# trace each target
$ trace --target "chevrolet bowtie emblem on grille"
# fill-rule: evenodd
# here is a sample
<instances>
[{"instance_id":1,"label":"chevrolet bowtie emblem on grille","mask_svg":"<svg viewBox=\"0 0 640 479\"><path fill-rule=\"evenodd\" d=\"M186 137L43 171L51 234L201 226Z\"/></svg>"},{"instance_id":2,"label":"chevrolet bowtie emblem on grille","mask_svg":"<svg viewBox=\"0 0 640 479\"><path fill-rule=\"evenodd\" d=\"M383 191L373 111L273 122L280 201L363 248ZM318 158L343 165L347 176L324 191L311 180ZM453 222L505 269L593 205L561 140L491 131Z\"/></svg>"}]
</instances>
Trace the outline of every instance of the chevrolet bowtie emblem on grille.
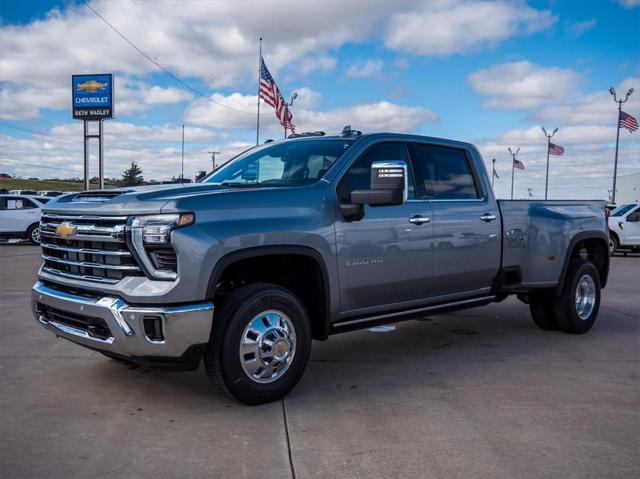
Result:
<instances>
[{"instance_id":1,"label":"chevrolet bowtie emblem on grille","mask_svg":"<svg viewBox=\"0 0 640 479\"><path fill-rule=\"evenodd\" d=\"M56 227L56 234L62 237L67 237L75 235L76 231L76 227L67 222L61 224Z\"/></svg>"}]
</instances>

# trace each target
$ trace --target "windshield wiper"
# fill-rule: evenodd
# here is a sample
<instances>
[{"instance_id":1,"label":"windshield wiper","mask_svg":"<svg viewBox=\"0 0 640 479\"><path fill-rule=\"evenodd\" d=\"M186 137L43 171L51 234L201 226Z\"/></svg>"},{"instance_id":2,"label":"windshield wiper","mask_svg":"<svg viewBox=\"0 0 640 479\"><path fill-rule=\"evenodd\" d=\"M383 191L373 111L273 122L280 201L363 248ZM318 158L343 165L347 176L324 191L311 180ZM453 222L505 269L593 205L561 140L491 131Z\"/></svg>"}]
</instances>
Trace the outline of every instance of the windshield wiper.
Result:
<instances>
[{"instance_id":1,"label":"windshield wiper","mask_svg":"<svg viewBox=\"0 0 640 479\"><path fill-rule=\"evenodd\" d=\"M228 181L224 181L220 183L220 185L225 186L241 188L249 188L260 187L263 185L259 182L238 182Z\"/></svg>"}]
</instances>

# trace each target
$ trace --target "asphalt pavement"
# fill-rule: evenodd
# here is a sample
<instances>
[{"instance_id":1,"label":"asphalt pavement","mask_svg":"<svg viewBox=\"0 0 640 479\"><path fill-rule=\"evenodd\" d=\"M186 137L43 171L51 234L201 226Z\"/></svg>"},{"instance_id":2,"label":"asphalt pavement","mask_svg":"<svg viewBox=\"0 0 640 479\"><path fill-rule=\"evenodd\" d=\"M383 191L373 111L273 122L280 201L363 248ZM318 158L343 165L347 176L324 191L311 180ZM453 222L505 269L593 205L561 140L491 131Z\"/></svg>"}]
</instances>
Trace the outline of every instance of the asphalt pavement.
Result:
<instances>
[{"instance_id":1,"label":"asphalt pavement","mask_svg":"<svg viewBox=\"0 0 640 479\"><path fill-rule=\"evenodd\" d=\"M314 342L311 361L303 379L286 400L259 407L248 407L225 398L207 378L202 368L194 372L160 372L123 364L55 337L35 323L29 307L30 290L40 261L37 247L2 244L0 254L0 478L165 478L188 477L234 478L597 478L638 477L640 466L640 254L613 258L609 285L605 291L598 320L590 333L580 336L538 330L529 318L528 307L515 299L467 311L400 323L397 329L386 332L361 331L334 336L325 342Z\"/></svg>"}]
</instances>

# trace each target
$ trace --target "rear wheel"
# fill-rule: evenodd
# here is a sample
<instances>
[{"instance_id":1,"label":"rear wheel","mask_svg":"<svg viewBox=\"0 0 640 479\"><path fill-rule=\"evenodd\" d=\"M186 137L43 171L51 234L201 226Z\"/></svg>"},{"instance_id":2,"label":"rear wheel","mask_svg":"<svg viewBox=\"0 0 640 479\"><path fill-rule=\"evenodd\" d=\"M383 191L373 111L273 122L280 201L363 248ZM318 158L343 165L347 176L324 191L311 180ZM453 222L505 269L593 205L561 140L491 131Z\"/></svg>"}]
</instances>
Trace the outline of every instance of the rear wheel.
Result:
<instances>
[{"instance_id":1,"label":"rear wheel","mask_svg":"<svg viewBox=\"0 0 640 479\"><path fill-rule=\"evenodd\" d=\"M27 238L32 244L39 245L40 243L40 233L39 224L35 223L28 228L27 233Z\"/></svg>"},{"instance_id":2,"label":"rear wheel","mask_svg":"<svg viewBox=\"0 0 640 479\"><path fill-rule=\"evenodd\" d=\"M594 323L598 314L601 296L601 289L599 273L594 264L586 260L576 260L570 265L561 294L554 302L555 318L560 329L568 333L581 334L590 330Z\"/></svg>"},{"instance_id":3,"label":"rear wheel","mask_svg":"<svg viewBox=\"0 0 640 479\"><path fill-rule=\"evenodd\" d=\"M554 305L554 299L551 293L536 293L538 294L531 295L529 303L530 313L535 324L540 328L544 330L558 330L559 328L555 318Z\"/></svg>"},{"instance_id":4,"label":"rear wheel","mask_svg":"<svg viewBox=\"0 0 640 479\"><path fill-rule=\"evenodd\" d=\"M308 362L311 348L311 325L306 311L300 300L288 290L272 284L257 283L240 287L228 296L214 317L211 339L204 355L204 362L207 373L227 394L240 401L252 405L265 403L281 399L295 386L302 375Z\"/></svg>"}]
</instances>

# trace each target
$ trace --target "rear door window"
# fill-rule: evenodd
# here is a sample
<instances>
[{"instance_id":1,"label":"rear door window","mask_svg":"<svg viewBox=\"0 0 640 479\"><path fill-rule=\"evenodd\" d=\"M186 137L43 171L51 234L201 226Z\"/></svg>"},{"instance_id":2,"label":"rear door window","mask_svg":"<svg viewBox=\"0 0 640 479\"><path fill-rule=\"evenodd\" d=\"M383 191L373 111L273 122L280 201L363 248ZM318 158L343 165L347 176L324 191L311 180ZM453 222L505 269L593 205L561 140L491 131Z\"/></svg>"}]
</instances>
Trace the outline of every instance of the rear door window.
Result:
<instances>
[{"instance_id":1,"label":"rear door window","mask_svg":"<svg viewBox=\"0 0 640 479\"><path fill-rule=\"evenodd\" d=\"M409 147L416 185L416 198L429 199L476 199L480 197L479 189L471 167L469 158L464 150L456 148L418 143L410 143Z\"/></svg>"}]
</instances>

